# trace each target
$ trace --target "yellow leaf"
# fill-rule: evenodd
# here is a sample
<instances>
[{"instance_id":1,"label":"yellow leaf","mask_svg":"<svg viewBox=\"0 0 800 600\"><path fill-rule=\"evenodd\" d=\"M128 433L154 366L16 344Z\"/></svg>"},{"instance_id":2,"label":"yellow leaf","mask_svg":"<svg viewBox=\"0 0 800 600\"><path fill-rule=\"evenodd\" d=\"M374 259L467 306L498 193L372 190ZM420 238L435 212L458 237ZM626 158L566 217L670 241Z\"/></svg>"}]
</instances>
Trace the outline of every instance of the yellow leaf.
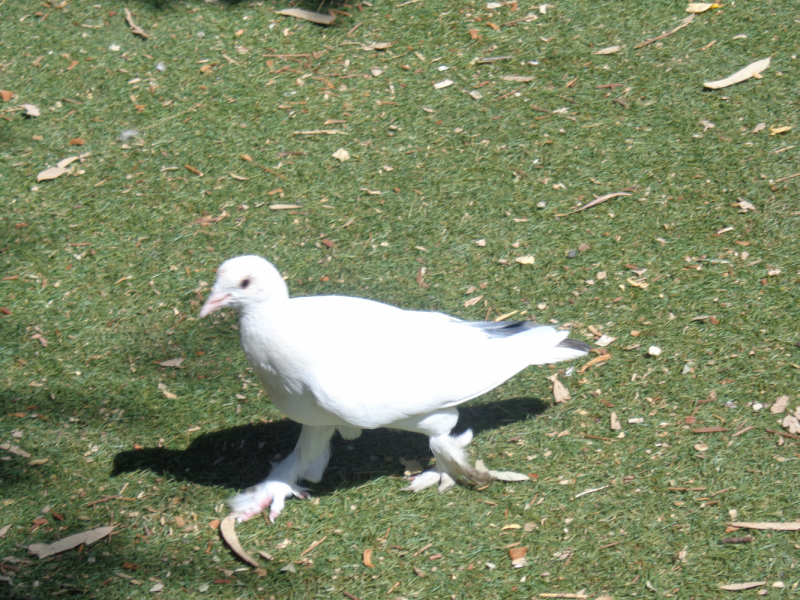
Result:
<instances>
[{"instance_id":1,"label":"yellow leaf","mask_svg":"<svg viewBox=\"0 0 800 600\"><path fill-rule=\"evenodd\" d=\"M714 3L689 3L686 9L686 12L693 13L701 13L706 11L710 9L720 8L721 5Z\"/></svg>"},{"instance_id":2,"label":"yellow leaf","mask_svg":"<svg viewBox=\"0 0 800 600\"><path fill-rule=\"evenodd\" d=\"M777 135L790 131L793 127L791 126L771 126L770 129L770 135Z\"/></svg>"}]
</instances>

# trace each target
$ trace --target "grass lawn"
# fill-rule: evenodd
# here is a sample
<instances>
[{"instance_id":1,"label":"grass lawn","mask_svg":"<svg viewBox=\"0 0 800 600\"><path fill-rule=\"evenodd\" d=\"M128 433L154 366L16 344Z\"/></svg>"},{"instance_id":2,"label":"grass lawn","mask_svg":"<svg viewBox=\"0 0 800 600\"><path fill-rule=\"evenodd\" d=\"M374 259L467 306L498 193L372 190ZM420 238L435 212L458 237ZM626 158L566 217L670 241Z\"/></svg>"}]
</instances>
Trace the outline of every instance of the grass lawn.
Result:
<instances>
[{"instance_id":1,"label":"grass lawn","mask_svg":"<svg viewBox=\"0 0 800 600\"><path fill-rule=\"evenodd\" d=\"M681 25L686 3L580 0L551 3L428 0L301 6L337 15L330 27L276 14L283 2L0 1L0 376L0 596L21 600L79 596L91 598L356 598L459 599L567 597L721 598L723 583L764 582L740 595L799 596L800 532L728 528L731 521L798 523L798 438L782 422L800 406L798 176L800 5L786 1L731 0L654 43L635 47ZM257 570L239 561L214 530L231 494L264 478L275 455L292 450L299 429L271 406L239 348L235 314L225 310L201 321L196 316L222 260L244 253L262 254L284 272L294 295L346 294L478 320L506 315L569 326L577 339L617 338L603 349L611 358L583 369L589 359L558 367L572 400L554 405L548 367L532 368L463 409L461 424L477 432L470 451L492 468L529 473L531 481L409 494L401 458L425 464L431 455L423 436L375 430L350 443L335 437L332 462L310 501L291 500L276 525L257 518L236 527L241 543L262 564ZM25 548L111 523L112 537L41 560ZM758 77L715 91L703 87L767 56L772 64ZM39 173L71 157L60 176L36 182ZM525 547L525 566L513 567L508 549ZM596 197L630 191L564 217ZM148 38L135 35L125 20L125 8ZM770 410L784 394L790 399L783 413ZM158 364L180 357L179 368ZM350 160L331 156L342 147ZM610 429L612 411L622 428Z\"/></svg>"}]
</instances>

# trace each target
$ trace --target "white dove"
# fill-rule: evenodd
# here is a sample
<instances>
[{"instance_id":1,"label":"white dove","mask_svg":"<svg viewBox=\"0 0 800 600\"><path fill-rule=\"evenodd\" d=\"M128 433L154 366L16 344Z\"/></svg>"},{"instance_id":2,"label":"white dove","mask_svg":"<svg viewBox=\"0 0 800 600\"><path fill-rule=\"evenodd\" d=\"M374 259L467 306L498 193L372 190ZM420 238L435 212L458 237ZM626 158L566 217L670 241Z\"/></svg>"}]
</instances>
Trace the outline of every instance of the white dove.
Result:
<instances>
[{"instance_id":1,"label":"white dove","mask_svg":"<svg viewBox=\"0 0 800 600\"><path fill-rule=\"evenodd\" d=\"M386 427L427 434L435 460L435 469L418 475L407 488L416 492L437 483L442 491L461 479L484 485L493 476L470 465L464 453L473 436L471 430L451 437L458 418L457 405L490 391L530 365L549 364L582 356L591 349L587 344L567 338L568 332L530 322L468 322L440 313L404 310L367 299L337 296L290 297L284 279L273 265L261 257L250 255L227 260L218 270L215 285L200 312L201 318L222 307L239 309L241 344L248 360L275 406L290 419L303 424L295 451L275 465L267 479L232 498L229 504L241 523L269 507L271 522L282 512L286 498L310 496L297 481L319 482L330 458L330 440L337 429L346 440L357 438L363 429Z\"/></svg>"}]
</instances>

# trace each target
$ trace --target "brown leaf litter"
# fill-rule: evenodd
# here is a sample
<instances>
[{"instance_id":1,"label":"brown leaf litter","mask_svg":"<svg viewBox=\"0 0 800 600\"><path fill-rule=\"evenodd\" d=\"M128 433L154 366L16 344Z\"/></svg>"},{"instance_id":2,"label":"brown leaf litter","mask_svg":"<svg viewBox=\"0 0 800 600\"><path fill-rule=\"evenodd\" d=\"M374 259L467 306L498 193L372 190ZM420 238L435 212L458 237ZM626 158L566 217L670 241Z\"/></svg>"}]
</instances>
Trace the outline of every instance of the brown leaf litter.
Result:
<instances>
[{"instance_id":1,"label":"brown leaf litter","mask_svg":"<svg viewBox=\"0 0 800 600\"><path fill-rule=\"evenodd\" d=\"M223 539L235 554L245 562L255 567L259 566L259 562L243 549L235 532L235 528L236 514L229 514L220 524L220 532Z\"/></svg>"},{"instance_id":2,"label":"brown leaf litter","mask_svg":"<svg viewBox=\"0 0 800 600\"><path fill-rule=\"evenodd\" d=\"M35 554L41 558L45 558L71 549L83 545L89 545L98 541L112 533L114 526L107 526L86 531L68 536L50 544L38 543L29 545L28 550L31 554Z\"/></svg>"}]
</instances>

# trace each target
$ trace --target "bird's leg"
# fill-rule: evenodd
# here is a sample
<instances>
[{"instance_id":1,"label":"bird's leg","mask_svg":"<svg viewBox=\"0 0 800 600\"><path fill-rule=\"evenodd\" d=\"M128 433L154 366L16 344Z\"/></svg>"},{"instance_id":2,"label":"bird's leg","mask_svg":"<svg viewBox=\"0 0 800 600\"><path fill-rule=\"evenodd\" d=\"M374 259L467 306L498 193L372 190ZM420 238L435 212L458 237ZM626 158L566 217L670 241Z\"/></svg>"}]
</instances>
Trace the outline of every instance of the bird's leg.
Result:
<instances>
[{"instance_id":1,"label":"bird's leg","mask_svg":"<svg viewBox=\"0 0 800 600\"><path fill-rule=\"evenodd\" d=\"M493 478L487 473L478 470L469 464L465 451L466 446L471 442L473 435L470 429L455 437L450 434L458 419L458 412L454 407L427 416L417 421L410 420L391 426L403 429L427 434L430 439L430 447L436 459L435 470L425 472L416 477L406 489L413 491L419 491L433 485L439 484L439 491L443 491L454 485L457 480L464 479L479 484L489 483Z\"/></svg>"},{"instance_id":2,"label":"bird's leg","mask_svg":"<svg viewBox=\"0 0 800 600\"><path fill-rule=\"evenodd\" d=\"M292 497L305 498L309 497L307 489L297 486L297 480L304 479L315 482L320 480L330 457L330 440L336 428L332 426L315 426L303 425L296 447L291 454L274 466L269 476L262 482L233 497L229 502L231 508L237 515L237 521L242 522L270 507L269 519L273 522L283 510L286 498Z\"/></svg>"}]
</instances>

